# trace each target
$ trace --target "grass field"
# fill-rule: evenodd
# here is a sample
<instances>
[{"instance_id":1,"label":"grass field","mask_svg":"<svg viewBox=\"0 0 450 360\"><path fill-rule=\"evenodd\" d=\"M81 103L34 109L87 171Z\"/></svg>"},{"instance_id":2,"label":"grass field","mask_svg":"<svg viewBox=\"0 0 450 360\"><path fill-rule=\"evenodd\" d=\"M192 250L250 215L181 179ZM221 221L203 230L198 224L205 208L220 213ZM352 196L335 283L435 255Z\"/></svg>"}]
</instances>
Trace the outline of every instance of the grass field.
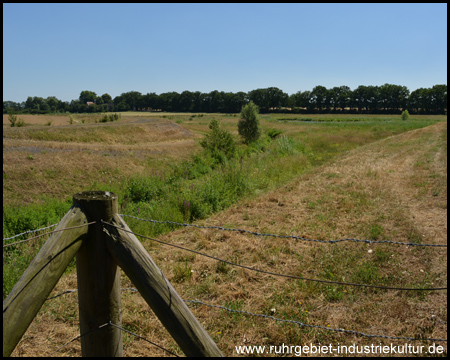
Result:
<instances>
[{"instance_id":1,"label":"grass field","mask_svg":"<svg viewBox=\"0 0 450 360\"><path fill-rule=\"evenodd\" d=\"M69 208L73 193L89 190L109 190L119 194L120 212L144 218L222 226L266 233L303 236L307 238L328 240L348 238L446 244L447 208L447 116L413 116L406 122L398 116L348 115L261 115L262 129L282 131L276 139L266 137L251 147L239 144L241 159L211 168L198 142L208 130L209 121L214 117L237 137L238 114L212 114L122 113L120 122L96 123L96 117L81 116L70 123L37 119L24 119L28 126L10 129L4 116L3 165L3 219L4 237L57 222ZM269 276L256 273L142 239L144 245L182 298L332 328L341 328L365 333L395 336L447 338L446 291L398 291L339 286ZM333 245L192 228L177 229L168 225L152 225L129 218L124 218L133 231L238 263L273 272L326 280L400 287L447 287L447 249L346 242ZM268 320L200 305L188 305L226 356L237 356L233 346L241 345L368 344L404 344L406 340L374 339ZM70 293L46 303L12 355L43 356L77 335L78 323L76 293ZM123 292L123 327L181 355L180 350L139 295L133 292ZM3 299L7 295L45 239L4 249ZM124 333L125 356L164 356L165 352ZM76 274L72 263L53 293L76 288ZM80 346L77 340L62 350L59 355L80 356ZM122 288L133 287L123 275ZM410 343L429 345L425 340Z\"/></svg>"}]
</instances>

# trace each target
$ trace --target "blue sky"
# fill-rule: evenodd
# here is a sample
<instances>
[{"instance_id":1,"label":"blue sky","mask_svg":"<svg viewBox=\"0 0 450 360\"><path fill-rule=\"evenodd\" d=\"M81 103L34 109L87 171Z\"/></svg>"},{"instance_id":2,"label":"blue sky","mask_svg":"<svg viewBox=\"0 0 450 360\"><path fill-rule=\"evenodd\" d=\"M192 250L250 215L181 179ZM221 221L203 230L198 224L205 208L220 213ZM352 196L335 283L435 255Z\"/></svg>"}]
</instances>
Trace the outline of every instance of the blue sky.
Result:
<instances>
[{"instance_id":1,"label":"blue sky","mask_svg":"<svg viewBox=\"0 0 450 360\"><path fill-rule=\"evenodd\" d=\"M388 83L407 86L409 90L447 83L447 4L388 4L177 4L3 4L3 99L22 103L28 96L53 97L66 101L77 99L81 91L90 90L100 95L107 93L114 97L129 91L164 93L172 91L181 92L185 90L207 92L215 90L230 92L249 91L259 88L276 87L289 94L312 89L319 84L328 88L347 84L352 90L361 85L381 85Z\"/></svg>"}]
</instances>

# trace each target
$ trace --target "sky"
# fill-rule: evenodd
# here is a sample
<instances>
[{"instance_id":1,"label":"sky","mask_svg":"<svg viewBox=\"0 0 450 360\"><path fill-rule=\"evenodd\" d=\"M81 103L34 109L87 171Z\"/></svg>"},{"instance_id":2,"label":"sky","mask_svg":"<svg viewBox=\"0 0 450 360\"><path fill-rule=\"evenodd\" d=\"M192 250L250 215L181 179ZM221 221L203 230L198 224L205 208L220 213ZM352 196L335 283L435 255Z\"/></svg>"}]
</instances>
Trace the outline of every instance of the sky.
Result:
<instances>
[{"instance_id":1,"label":"sky","mask_svg":"<svg viewBox=\"0 0 450 360\"><path fill-rule=\"evenodd\" d=\"M63 101L77 100L82 90L94 91L98 96L107 93L113 97L129 91L137 91L143 94L154 93L193 91L208 93L214 90L229 92L247 92L260 88L276 87L290 95L300 91L310 91L317 85L328 87L347 85L353 90L360 85L380 86L387 83L405 86L411 91L447 83L447 3L435 3L293 4L243 3L207 4L172 3L156 4L37 4L3 3L3 101L23 102L30 96L48 97L52 95Z\"/></svg>"}]
</instances>

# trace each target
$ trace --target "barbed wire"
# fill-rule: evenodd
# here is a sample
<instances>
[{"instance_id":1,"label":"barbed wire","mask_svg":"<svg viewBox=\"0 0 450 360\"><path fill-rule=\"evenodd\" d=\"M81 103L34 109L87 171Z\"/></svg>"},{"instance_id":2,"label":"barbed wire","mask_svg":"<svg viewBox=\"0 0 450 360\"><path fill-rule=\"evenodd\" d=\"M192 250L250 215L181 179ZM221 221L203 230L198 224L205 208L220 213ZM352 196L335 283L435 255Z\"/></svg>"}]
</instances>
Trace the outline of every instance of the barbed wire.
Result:
<instances>
[{"instance_id":1,"label":"barbed wire","mask_svg":"<svg viewBox=\"0 0 450 360\"><path fill-rule=\"evenodd\" d=\"M75 290L67 290L63 292L52 297L46 299L45 301L47 301L61 296L69 293L78 292L78 289L73 289ZM138 292L139 291L135 288L121 288L121 291L125 291L129 290L134 292Z\"/></svg>"},{"instance_id":2,"label":"barbed wire","mask_svg":"<svg viewBox=\"0 0 450 360\"><path fill-rule=\"evenodd\" d=\"M267 319L273 320L278 322L293 323L300 326L320 329L329 331L349 333L371 338L383 338L399 340L409 340L413 341L417 340L428 341L440 341L447 342L447 339L431 338L422 338L406 337L383 335L378 335L368 334L354 330L338 329L317 325L307 324L294 320L290 320L277 318L273 316L262 314L256 314L248 311L232 309L224 306L218 305L214 305L210 304L197 300L190 300L182 299L185 303L199 304L214 308L217 308L225 310L229 312L234 312L256 317L261 317ZM48 300L53 299L59 296L69 293L75 292L78 290L67 290L62 293L55 296L47 299ZM120 290L132 290L138 293L138 290L134 288L124 288ZM446 320L440 322L447 324ZM137 334L132 334L134 335L139 337Z\"/></svg>"},{"instance_id":3,"label":"barbed wire","mask_svg":"<svg viewBox=\"0 0 450 360\"><path fill-rule=\"evenodd\" d=\"M308 278L292 275L276 273L258 269L243 265L234 263L223 259L219 258L177 245L165 242L155 239L139 234L133 232L112 224L101 220L102 223L132 234L166 245L178 248L184 250L219 261L226 263L230 265L239 267L258 272L263 273L270 275L309 281L327 283L340 285L361 287L376 288L388 290L419 291L428 291L445 290L448 288L414 288L392 287L373 285L363 284L349 283L326 280L314 279Z\"/></svg>"},{"instance_id":4,"label":"barbed wire","mask_svg":"<svg viewBox=\"0 0 450 360\"><path fill-rule=\"evenodd\" d=\"M74 338L57 349L48 355L48 356L52 356L52 355L60 350L72 342L80 338L89 334L102 328L109 325L108 323L105 323L94 329L92 329L89 331L85 333L79 335Z\"/></svg>"},{"instance_id":5,"label":"barbed wire","mask_svg":"<svg viewBox=\"0 0 450 360\"><path fill-rule=\"evenodd\" d=\"M372 335L352 330L340 329L336 329L322 326L318 325L307 324L294 320L290 320L275 318L275 317L263 314L255 314L247 311L231 309L223 306L215 305L208 304L201 301L195 300L182 300L186 302L201 304L209 307L218 308L225 310L229 312L233 312L240 313L257 317L260 317L273 320L280 322L294 323L300 326L307 327L316 328L329 331L349 333L371 338L379 337L382 338L404 340L419 340L436 341L440 341L447 342L447 339L438 339L432 338L422 339L406 337L399 337L384 335Z\"/></svg>"},{"instance_id":6,"label":"barbed wire","mask_svg":"<svg viewBox=\"0 0 450 360\"><path fill-rule=\"evenodd\" d=\"M109 325L113 326L133 335L147 342L148 342L153 345L156 346L161 349L177 357L179 356L176 354L150 341L145 338L138 335L132 332L121 327L111 323L110 321L109 324Z\"/></svg>"},{"instance_id":7,"label":"barbed wire","mask_svg":"<svg viewBox=\"0 0 450 360\"><path fill-rule=\"evenodd\" d=\"M362 284L348 283L316 279L311 279L293 275L275 273L238 264L190 249L177 245L168 243L139 234L133 232L107 222L101 221L103 225L108 225L143 238L187 251L235 266L274 276L278 276L302 280L352 286L367 287L383 289L428 291L437 290L445 290L448 288L402 288ZM194 227L202 229L216 229L228 231L233 231L260 236L284 238L291 238L300 240L335 244L339 242L348 241L370 243L388 243L412 246L423 246L446 247L448 245L405 243L385 240L381 241L363 240L350 238L335 240L321 240L309 239L292 235L286 235L264 234L242 229L232 229L219 226L203 226L191 224L186 224L169 221L158 221L138 218L130 215L122 214L118 214L123 217L127 216L138 220L162 224L169 224L187 227ZM385 335L372 335L352 330L340 329L335 329L318 325L305 324L301 322L294 320L279 319L269 315L259 314L255 314L247 311L231 309L224 306L208 304L198 300L182 300L188 303L199 304L228 311L282 322L293 323L301 326L314 328L331 331L355 334L371 338L377 337L390 339L407 340L442 341L447 342L446 339L398 337ZM65 344L50 354L50 356L72 342L84 336L105 326L114 326L139 338L177 357L177 355L162 347L109 321L109 322L76 337ZM82 227L96 223L96 221L81 225L52 231L24 240L5 245L3 247L11 246L20 243L28 241L57 232ZM26 231L8 238L4 238L3 241L9 240L23 235L48 229L58 225L54 224L40 229ZM50 300L66 294L75 292L79 290L67 290L62 293L45 300ZM125 290L138 291L137 289L131 288L120 289ZM51 261L52 261L59 253Z\"/></svg>"},{"instance_id":8,"label":"barbed wire","mask_svg":"<svg viewBox=\"0 0 450 360\"><path fill-rule=\"evenodd\" d=\"M7 247L21 243L33 240L40 237L51 234L57 232L73 229L89 225L96 223L98 221L92 221L94 222L87 223L80 225L66 228L52 231L27 239L12 243L5 245L3 245L3 248Z\"/></svg>"},{"instance_id":9,"label":"barbed wire","mask_svg":"<svg viewBox=\"0 0 450 360\"><path fill-rule=\"evenodd\" d=\"M147 339L136 334L113 323L110 320L109 322L101 325L94 329L92 329L88 331L83 334L77 336L54 351L47 356L51 356L55 353L59 351L66 346L74 341L102 328L106 326L112 326L131 334L167 352L177 357L179 356L176 354L164 348L157 344L152 342Z\"/></svg>"},{"instance_id":10,"label":"barbed wire","mask_svg":"<svg viewBox=\"0 0 450 360\"><path fill-rule=\"evenodd\" d=\"M76 239L71 243L66 246L57 253L50 258L39 270L34 273L34 274L17 293L15 296L9 303L10 304L16 300L17 298L21 293L36 277L40 272L60 255L70 247L80 240ZM77 226L65 228L65 229L56 230L50 233L61 231L77 228L90 225L95 223L98 221L94 221L89 223L88 223ZM4 313L8 310L9 306L9 305L5 307L5 303L4 305L3 312Z\"/></svg>"},{"instance_id":11,"label":"barbed wire","mask_svg":"<svg viewBox=\"0 0 450 360\"><path fill-rule=\"evenodd\" d=\"M3 241L10 240L14 238L18 237L25 234L36 232L43 230L45 230L56 226L60 223L58 223L46 227L34 230L29 230L22 233L20 233L11 237L7 238L3 238Z\"/></svg>"},{"instance_id":12,"label":"barbed wire","mask_svg":"<svg viewBox=\"0 0 450 360\"><path fill-rule=\"evenodd\" d=\"M348 238L333 240L325 240L311 239L293 235L287 235L265 234L242 229L230 228L226 228L219 226L204 226L192 224L180 223L169 221L160 221L140 218L130 215L122 214L118 214L123 217L125 216L133 218L138 220L161 224L170 224L179 226L190 227L194 227L202 229L217 229L227 231L232 231L244 233L247 233L258 236L270 237L285 238L291 238L299 240L305 241L337 244L335 243L347 241L360 242L373 244L380 243L388 243L401 245L414 246L444 247L447 247L447 245L435 244L427 244L409 243L399 242L387 240L365 240L352 238Z\"/></svg>"}]
</instances>

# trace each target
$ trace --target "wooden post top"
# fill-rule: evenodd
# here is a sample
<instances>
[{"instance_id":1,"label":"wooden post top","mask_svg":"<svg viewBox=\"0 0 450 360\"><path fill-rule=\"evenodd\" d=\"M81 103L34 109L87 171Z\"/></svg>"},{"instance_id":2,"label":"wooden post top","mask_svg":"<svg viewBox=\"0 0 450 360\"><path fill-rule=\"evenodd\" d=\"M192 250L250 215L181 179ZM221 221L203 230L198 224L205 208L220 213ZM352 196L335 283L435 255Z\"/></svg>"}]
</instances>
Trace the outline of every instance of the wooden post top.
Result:
<instances>
[{"instance_id":1,"label":"wooden post top","mask_svg":"<svg viewBox=\"0 0 450 360\"><path fill-rule=\"evenodd\" d=\"M108 222L111 221L114 214L118 213L118 198L117 194L107 191L88 191L86 192L81 192L73 195L73 204L81 206L86 212L89 218L89 221L96 221L103 220Z\"/></svg>"}]
</instances>

